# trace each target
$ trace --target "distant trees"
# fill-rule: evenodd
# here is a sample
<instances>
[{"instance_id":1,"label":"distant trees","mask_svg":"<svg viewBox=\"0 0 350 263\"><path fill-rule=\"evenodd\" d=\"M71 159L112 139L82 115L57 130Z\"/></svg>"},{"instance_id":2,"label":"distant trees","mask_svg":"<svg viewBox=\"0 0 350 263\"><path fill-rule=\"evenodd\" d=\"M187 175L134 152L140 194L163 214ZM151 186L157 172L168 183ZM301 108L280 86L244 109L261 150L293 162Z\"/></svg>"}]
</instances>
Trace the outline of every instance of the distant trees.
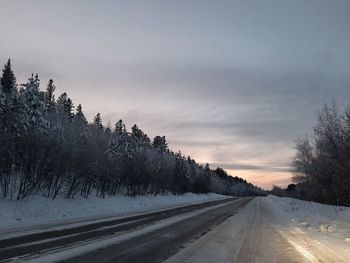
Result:
<instances>
[{"instance_id":1,"label":"distant trees","mask_svg":"<svg viewBox=\"0 0 350 263\"><path fill-rule=\"evenodd\" d=\"M206 193L212 191L219 193L247 195L263 193L259 189L237 177L230 177L223 169L211 170L208 165L203 167L190 158L174 152L169 149L165 136L155 136L152 140L135 124L129 132L122 120L117 121L113 129L108 126L104 128L101 114L97 113L92 123L88 123L80 103L75 109L72 101L65 92L60 95L56 101L54 92L56 88L53 80L49 80L45 91L40 91L40 80L38 74L32 74L26 83L18 86L12 67L9 59L3 70L0 89L0 193L3 198L22 199L32 194L41 194L47 197L55 198L59 193L67 198L73 198L78 195L86 198L92 194L102 197L120 194L134 195L141 194L156 194L168 192L176 194L182 194L189 191L201 193Z\"/></svg>"},{"instance_id":2,"label":"distant trees","mask_svg":"<svg viewBox=\"0 0 350 263\"><path fill-rule=\"evenodd\" d=\"M299 140L296 146L296 153L292 163L294 176L293 177L294 182L296 182L295 195L300 198L322 202L329 204L346 205L350 205L350 107L341 110L334 104L329 107L326 103L318 115L318 121L314 129L312 139L306 138Z\"/></svg>"}]
</instances>

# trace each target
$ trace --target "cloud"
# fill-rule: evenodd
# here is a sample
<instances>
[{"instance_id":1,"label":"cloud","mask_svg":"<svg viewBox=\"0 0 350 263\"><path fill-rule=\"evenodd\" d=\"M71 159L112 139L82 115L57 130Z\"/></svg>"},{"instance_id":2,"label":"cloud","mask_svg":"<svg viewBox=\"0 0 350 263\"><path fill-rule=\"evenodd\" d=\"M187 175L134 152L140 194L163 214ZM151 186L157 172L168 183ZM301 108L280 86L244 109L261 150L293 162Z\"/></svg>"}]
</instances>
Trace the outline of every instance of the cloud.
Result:
<instances>
[{"instance_id":1,"label":"cloud","mask_svg":"<svg viewBox=\"0 0 350 263\"><path fill-rule=\"evenodd\" d=\"M224 169L231 170L246 170L261 171L280 172L290 172L290 165L285 163L275 163L255 164L246 164L240 163L236 162L238 163L209 163L212 168L220 167Z\"/></svg>"}]
</instances>

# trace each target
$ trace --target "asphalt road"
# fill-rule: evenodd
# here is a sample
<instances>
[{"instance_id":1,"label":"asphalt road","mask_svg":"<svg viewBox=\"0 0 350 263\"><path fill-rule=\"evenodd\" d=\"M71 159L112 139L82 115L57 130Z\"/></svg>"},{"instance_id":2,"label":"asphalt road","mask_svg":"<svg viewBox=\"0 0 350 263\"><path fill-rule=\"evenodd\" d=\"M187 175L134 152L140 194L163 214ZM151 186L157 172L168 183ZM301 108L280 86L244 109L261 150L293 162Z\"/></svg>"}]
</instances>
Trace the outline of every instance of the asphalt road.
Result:
<instances>
[{"instance_id":1,"label":"asphalt road","mask_svg":"<svg viewBox=\"0 0 350 263\"><path fill-rule=\"evenodd\" d=\"M317 233L313 235L305 229L300 228L283 218L283 214L277 213L264 198L255 198L235 215L227 219L219 225L196 241L186 245L185 248L166 260L164 263L260 263L346 263L350 262L350 255L349 248L344 244L339 248L338 246L342 241L333 244L328 242L325 235L321 236Z\"/></svg>"},{"instance_id":2,"label":"asphalt road","mask_svg":"<svg viewBox=\"0 0 350 263\"><path fill-rule=\"evenodd\" d=\"M104 239L115 236L122 236L132 232L152 225L156 225L166 219L176 218L180 216L202 211L201 215L185 218L160 228L156 228L152 231L138 235L100 249L89 251L79 256L68 259L64 262L97 262L101 263L106 262L160 262L177 252L187 243L197 239L209 231L215 226L219 224L236 213L238 209L250 202L251 198L243 198L237 199L233 198L217 201L209 202L177 208L120 219L105 220L101 222L92 223L62 230L48 231L0 240L0 261L15 261L28 258L37 257L44 253L52 253L59 248L61 251L72 246L86 242L99 242L100 239ZM207 207L212 207L208 211Z\"/></svg>"}]
</instances>

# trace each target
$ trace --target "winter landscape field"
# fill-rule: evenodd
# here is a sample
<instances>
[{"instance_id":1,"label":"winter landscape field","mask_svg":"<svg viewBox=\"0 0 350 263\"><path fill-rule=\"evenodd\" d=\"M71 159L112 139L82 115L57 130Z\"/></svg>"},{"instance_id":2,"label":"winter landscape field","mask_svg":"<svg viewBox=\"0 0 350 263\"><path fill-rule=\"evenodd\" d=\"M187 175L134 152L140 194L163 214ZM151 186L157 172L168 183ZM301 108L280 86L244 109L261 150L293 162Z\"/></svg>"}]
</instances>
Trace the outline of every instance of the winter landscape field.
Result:
<instances>
[{"instance_id":1,"label":"winter landscape field","mask_svg":"<svg viewBox=\"0 0 350 263\"><path fill-rule=\"evenodd\" d=\"M145 0L141 1L101 0L0 0L0 262L131 263L302 263L350 263L350 0L303 0L218 0Z\"/></svg>"}]
</instances>

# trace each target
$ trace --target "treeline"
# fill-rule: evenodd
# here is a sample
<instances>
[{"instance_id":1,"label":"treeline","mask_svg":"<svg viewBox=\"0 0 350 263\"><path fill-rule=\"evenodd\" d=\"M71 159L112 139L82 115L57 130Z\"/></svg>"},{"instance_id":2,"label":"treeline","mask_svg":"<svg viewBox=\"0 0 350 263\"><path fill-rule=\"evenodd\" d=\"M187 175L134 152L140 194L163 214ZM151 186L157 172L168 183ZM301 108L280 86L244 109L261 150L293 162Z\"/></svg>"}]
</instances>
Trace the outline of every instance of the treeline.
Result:
<instances>
[{"instance_id":1,"label":"treeline","mask_svg":"<svg viewBox=\"0 0 350 263\"><path fill-rule=\"evenodd\" d=\"M350 206L350 106L341 109L334 102L332 106L325 105L318 115L318 120L313 132L311 139L308 138L300 139L296 146L296 153L292 163L293 177L294 184L289 185L285 190L276 187L272 190L276 194L289 196L329 204Z\"/></svg>"},{"instance_id":2,"label":"treeline","mask_svg":"<svg viewBox=\"0 0 350 263\"><path fill-rule=\"evenodd\" d=\"M204 167L198 164L192 159L169 149L165 136L155 136L152 141L136 124L128 132L122 119L115 123L114 127L105 127L102 123L101 113L97 113L92 123L88 123L80 104L74 107L73 103L66 93L61 94L56 100L54 92L55 88L54 82L50 80L47 85L45 91L40 90L40 80L37 74L30 77L27 83L18 85L9 59L1 75L0 100L0 193L3 198L22 199L32 194L42 194L47 197L55 198L59 193L67 198L73 198L78 195L87 198L90 194L95 194L100 197L111 196L118 194L132 195L143 194L155 194L169 192L176 194L188 192L205 193L213 191L219 193L248 195L255 194L264 194L261 190L239 178L234 178L228 175L221 169L211 170L208 164ZM245 186L237 189L237 185Z\"/></svg>"}]
</instances>

